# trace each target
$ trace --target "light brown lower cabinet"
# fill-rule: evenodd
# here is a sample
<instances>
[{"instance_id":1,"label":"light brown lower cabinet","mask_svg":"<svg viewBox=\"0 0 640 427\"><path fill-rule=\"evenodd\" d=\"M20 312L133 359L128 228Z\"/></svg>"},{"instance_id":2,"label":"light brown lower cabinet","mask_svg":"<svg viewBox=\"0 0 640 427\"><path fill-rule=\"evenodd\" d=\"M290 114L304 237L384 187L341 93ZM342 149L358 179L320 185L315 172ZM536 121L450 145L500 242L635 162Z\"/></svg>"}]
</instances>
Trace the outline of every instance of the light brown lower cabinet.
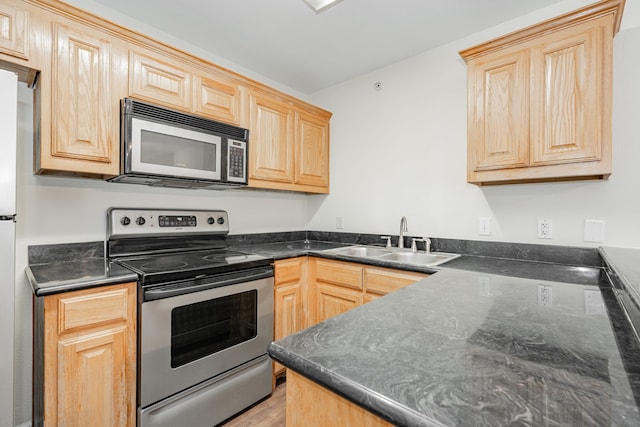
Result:
<instances>
[{"instance_id":1,"label":"light brown lower cabinet","mask_svg":"<svg viewBox=\"0 0 640 427\"><path fill-rule=\"evenodd\" d=\"M275 268L274 305L274 341L292 334L306 327L304 297L306 290L307 262L307 257L293 258L275 261ZM273 370L274 379L285 372L285 367L275 362L274 361Z\"/></svg>"},{"instance_id":2,"label":"light brown lower cabinet","mask_svg":"<svg viewBox=\"0 0 640 427\"><path fill-rule=\"evenodd\" d=\"M364 264L320 258L309 257L309 303L313 310L311 310L311 324L318 323L406 286L428 276L428 274L412 272L402 270L370 266Z\"/></svg>"},{"instance_id":3,"label":"light brown lower cabinet","mask_svg":"<svg viewBox=\"0 0 640 427\"><path fill-rule=\"evenodd\" d=\"M287 377L286 398L286 427L322 427L334 425L373 427L385 427L393 425L386 421L317 384L294 372L290 372Z\"/></svg>"},{"instance_id":4,"label":"light brown lower cabinet","mask_svg":"<svg viewBox=\"0 0 640 427\"><path fill-rule=\"evenodd\" d=\"M136 282L115 285L38 297L34 299L37 323L34 338L34 426L97 426L120 427L135 426L136 420Z\"/></svg>"}]
</instances>

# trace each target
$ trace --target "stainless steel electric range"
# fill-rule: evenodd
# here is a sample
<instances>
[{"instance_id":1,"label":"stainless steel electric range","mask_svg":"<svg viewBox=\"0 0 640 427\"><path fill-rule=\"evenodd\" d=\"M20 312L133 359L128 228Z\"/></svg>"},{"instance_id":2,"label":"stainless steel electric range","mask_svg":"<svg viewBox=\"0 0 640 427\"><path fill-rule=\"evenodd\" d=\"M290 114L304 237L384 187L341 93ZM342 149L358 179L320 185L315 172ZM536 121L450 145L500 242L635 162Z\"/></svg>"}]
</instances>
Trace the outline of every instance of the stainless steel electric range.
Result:
<instances>
[{"instance_id":1,"label":"stainless steel electric range","mask_svg":"<svg viewBox=\"0 0 640 427\"><path fill-rule=\"evenodd\" d=\"M270 394L272 387L272 364L267 355L267 347L273 338L273 259L227 249L225 238L229 231L229 218L224 210L170 210L127 208L110 208L107 215L107 253L109 258L137 273L139 278L138 307L138 426L171 426L210 427L215 425Z\"/></svg>"}]
</instances>

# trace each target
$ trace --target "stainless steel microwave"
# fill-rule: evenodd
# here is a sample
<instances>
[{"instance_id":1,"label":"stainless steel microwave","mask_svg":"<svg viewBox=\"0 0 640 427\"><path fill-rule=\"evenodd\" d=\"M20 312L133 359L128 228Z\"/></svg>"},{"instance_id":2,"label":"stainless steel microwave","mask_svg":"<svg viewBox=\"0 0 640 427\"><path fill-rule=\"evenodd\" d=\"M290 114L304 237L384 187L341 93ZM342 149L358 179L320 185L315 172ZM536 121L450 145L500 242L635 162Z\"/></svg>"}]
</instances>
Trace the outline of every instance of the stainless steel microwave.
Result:
<instances>
[{"instance_id":1,"label":"stainless steel microwave","mask_svg":"<svg viewBox=\"0 0 640 427\"><path fill-rule=\"evenodd\" d=\"M243 128L137 101L126 97L121 104L121 156L120 175L109 180L115 182L186 188L213 188L248 185L247 179L249 131Z\"/></svg>"}]
</instances>

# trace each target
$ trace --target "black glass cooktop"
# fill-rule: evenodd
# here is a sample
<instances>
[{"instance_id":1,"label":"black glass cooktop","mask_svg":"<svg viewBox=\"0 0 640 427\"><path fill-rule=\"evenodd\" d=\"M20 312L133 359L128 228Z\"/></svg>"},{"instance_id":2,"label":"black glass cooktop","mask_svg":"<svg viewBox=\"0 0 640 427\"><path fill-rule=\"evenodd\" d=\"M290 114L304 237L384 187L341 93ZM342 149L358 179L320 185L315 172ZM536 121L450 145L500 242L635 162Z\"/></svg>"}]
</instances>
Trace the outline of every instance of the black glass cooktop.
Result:
<instances>
[{"instance_id":1,"label":"black glass cooktop","mask_svg":"<svg viewBox=\"0 0 640 427\"><path fill-rule=\"evenodd\" d=\"M206 275L212 275L270 265L273 259L259 255L249 254L223 249L197 251L134 256L118 258L117 262L127 268L139 274L143 285L150 284L164 283L173 281L197 278Z\"/></svg>"}]
</instances>

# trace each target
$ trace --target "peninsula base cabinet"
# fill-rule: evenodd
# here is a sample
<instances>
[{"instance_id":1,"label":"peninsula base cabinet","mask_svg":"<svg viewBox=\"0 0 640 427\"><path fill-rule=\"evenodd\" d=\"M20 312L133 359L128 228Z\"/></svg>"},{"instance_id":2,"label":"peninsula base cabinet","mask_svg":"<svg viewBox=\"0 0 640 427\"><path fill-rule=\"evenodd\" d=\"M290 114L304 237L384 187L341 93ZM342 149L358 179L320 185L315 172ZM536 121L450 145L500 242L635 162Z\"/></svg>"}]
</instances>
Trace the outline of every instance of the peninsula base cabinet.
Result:
<instances>
[{"instance_id":1,"label":"peninsula base cabinet","mask_svg":"<svg viewBox=\"0 0 640 427\"><path fill-rule=\"evenodd\" d=\"M287 377L286 402L286 427L320 427L335 425L338 419L340 425L349 426L376 427L391 427L390 423L317 384L292 371Z\"/></svg>"},{"instance_id":2,"label":"peninsula base cabinet","mask_svg":"<svg viewBox=\"0 0 640 427\"><path fill-rule=\"evenodd\" d=\"M34 298L34 369L33 426L89 426L120 427L135 426L136 420L136 282L69 292Z\"/></svg>"}]
</instances>

